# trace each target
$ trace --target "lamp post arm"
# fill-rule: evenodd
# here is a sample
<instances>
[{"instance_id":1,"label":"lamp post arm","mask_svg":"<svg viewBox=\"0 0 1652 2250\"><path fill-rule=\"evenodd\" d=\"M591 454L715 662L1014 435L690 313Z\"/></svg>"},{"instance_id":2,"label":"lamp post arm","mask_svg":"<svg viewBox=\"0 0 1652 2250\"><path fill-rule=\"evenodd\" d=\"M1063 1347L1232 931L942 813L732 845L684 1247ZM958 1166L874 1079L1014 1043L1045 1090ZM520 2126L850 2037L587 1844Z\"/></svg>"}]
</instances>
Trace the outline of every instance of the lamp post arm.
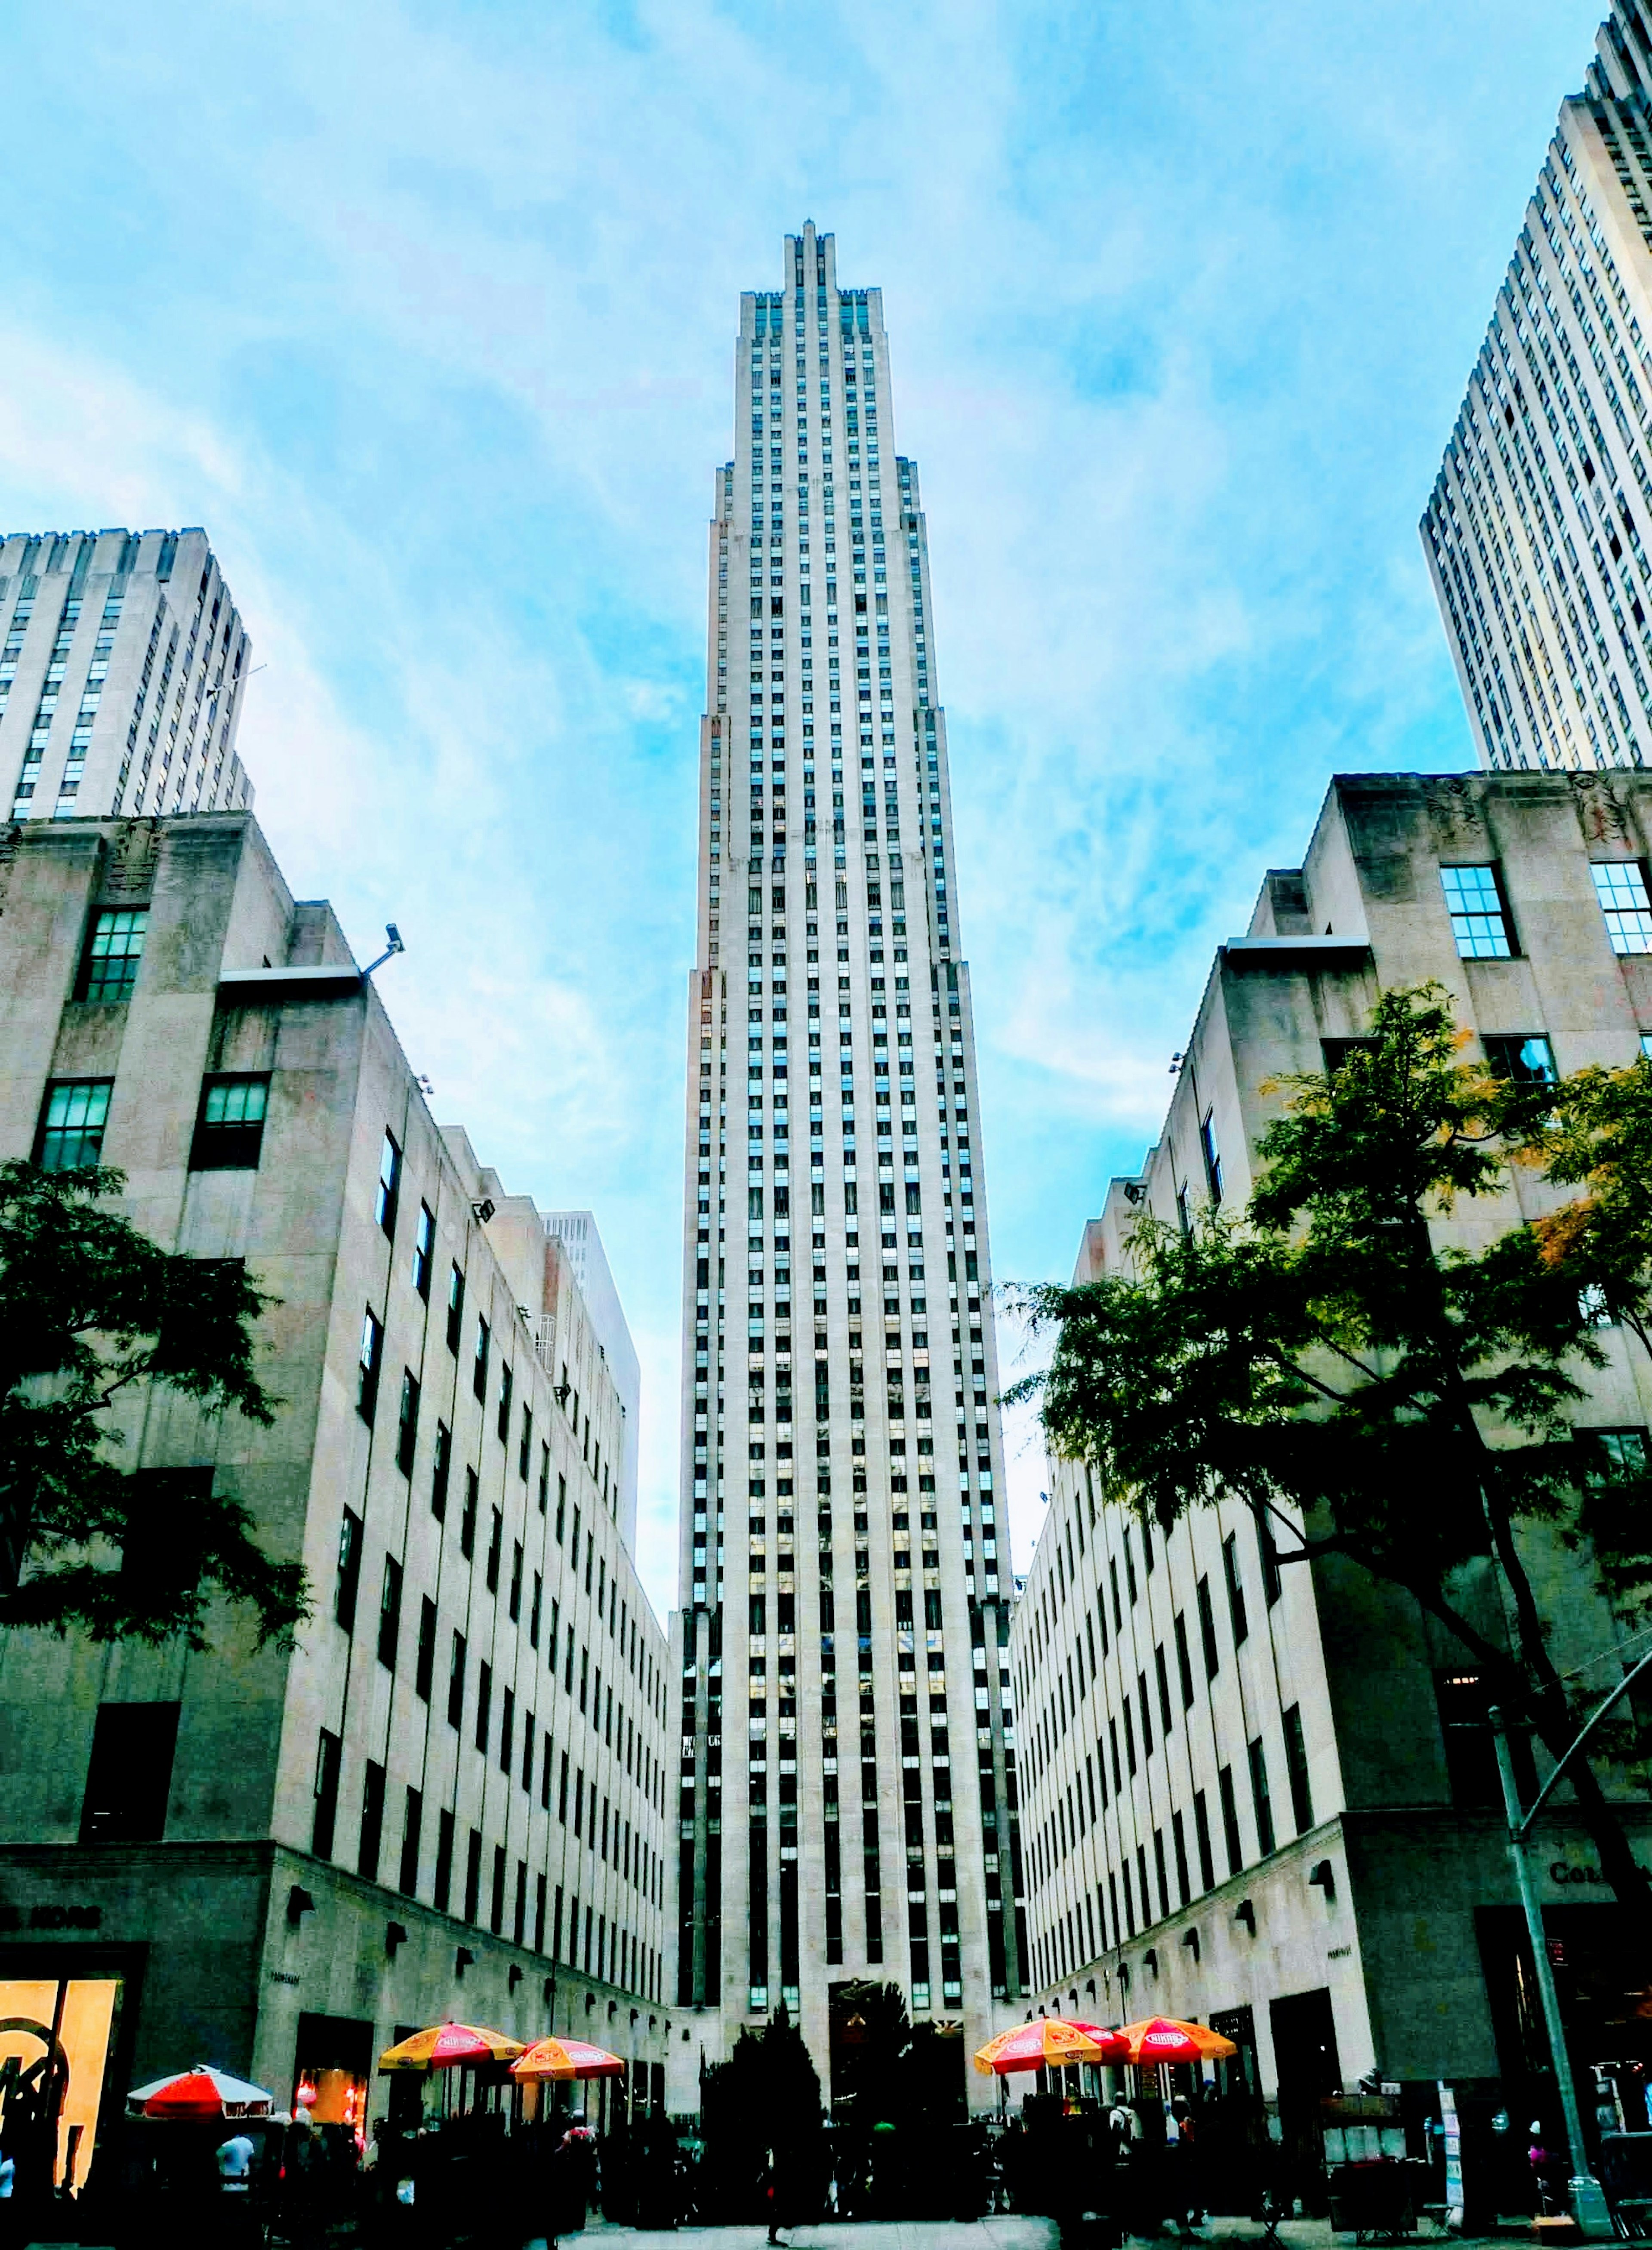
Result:
<instances>
[{"instance_id":1,"label":"lamp post arm","mask_svg":"<svg viewBox=\"0 0 1652 2250\"><path fill-rule=\"evenodd\" d=\"M1529 1811L1525 1812L1515 1832L1523 1840L1555 1786L1566 1773L1573 1760L1583 1749L1598 1725L1648 1668L1652 1667L1652 1651L1649 1651L1628 1672L1591 1715L1541 1789Z\"/></svg>"}]
</instances>

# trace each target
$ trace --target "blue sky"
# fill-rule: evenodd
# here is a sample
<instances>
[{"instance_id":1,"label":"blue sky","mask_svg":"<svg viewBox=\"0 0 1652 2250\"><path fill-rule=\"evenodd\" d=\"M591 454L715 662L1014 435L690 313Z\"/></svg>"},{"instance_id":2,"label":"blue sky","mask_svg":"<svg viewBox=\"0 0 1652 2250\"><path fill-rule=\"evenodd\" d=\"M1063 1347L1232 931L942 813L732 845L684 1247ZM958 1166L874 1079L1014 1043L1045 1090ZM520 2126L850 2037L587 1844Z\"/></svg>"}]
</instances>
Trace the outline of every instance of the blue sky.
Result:
<instances>
[{"instance_id":1,"label":"blue sky","mask_svg":"<svg viewBox=\"0 0 1652 2250\"><path fill-rule=\"evenodd\" d=\"M1152 1139L1213 945L1243 924L1264 866L1296 860L1331 771L1468 765L1473 756L1414 529L1562 96L1582 80L1600 0L1381 0L903 5L238 4L115 10L64 0L12 17L0 105L9 178L0 336L0 527L205 524L258 645L241 743L266 826L295 890L334 898L363 958L394 917L409 943L382 984L414 1064L514 1189L597 1211L645 1366L642 1564L662 1611L673 1586L682 1064L711 469L729 455L737 292L778 282L781 238L807 217L836 232L844 284L882 286L892 348L895 445L918 459L930 521L939 679L949 715L964 937L975 977L989 1207L999 1277L1064 1275L1106 1183ZM1040 1456L1021 1426L1011 1433L1012 1504L1023 1554L1037 1525Z\"/></svg>"}]
</instances>

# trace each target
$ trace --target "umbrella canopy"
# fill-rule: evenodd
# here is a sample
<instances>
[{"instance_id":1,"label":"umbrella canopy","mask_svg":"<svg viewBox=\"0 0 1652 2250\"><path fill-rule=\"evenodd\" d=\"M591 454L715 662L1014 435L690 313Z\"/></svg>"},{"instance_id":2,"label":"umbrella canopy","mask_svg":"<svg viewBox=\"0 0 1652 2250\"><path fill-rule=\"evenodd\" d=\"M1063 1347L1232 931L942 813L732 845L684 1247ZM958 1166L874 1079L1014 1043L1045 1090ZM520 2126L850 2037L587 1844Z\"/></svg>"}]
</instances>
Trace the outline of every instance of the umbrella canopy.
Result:
<instances>
[{"instance_id":1,"label":"umbrella canopy","mask_svg":"<svg viewBox=\"0 0 1652 2250\"><path fill-rule=\"evenodd\" d=\"M127 2114L154 2118L185 2119L194 2117L252 2118L270 2115L275 2102L272 2092L211 2066L197 2065L131 2091L127 2098Z\"/></svg>"},{"instance_id":2,"label":"umbrella canopy","mask_svg":"<svg viewBox=\"0 0 1652 2250\"><path fill-rule=\"evenodd\" d=\"M1122 2035L1128 2046L1124 2059L1138 2067L1194 2062L1205 2059L1231 2056L1238 2052L1234 2041L1202 2025L1155 2016L1125 2026Z\"/></svg>"},{"instance_id":3,"label":"umbrella canopy","mask_svg":"<svg viewBox=\"0 0 1652 2250\"><path fill-rule=\"evenodd\" d=\"M1125 2050L1121 2035L1095 2024L1062 2019L1041 2017L997 2036L974 2055L975 2067L985 2074L1000 2074L1074 2063L1123 2060Z\"/></svg>"},{"instance_id":4,"label":"umbrella canopy","mask_svg":"<svg viewBox=\"0 0 1652 2250\"><path fill-rule=\"evenodd\" d=\"M621 2058L598 2046L577 2039L546 2037L517 2056L511 2065L512 2075L525 2081L565 2081L621 2074L626 2067Z\"/></svg>"},{"instance_id":5,"label":"umbrella canopy","mask_svg":"<svg viewBox=\"0 0 1652 2250\"><path fill-rule=\"evenodd\" d=\"M451 2022L422 2030L381 2053L378 2067L381 2073L401 2071L427 2072L489 2061L508 2062L524 2053L524 2043L492 2029Z\"/></svg>"}]
</instances>

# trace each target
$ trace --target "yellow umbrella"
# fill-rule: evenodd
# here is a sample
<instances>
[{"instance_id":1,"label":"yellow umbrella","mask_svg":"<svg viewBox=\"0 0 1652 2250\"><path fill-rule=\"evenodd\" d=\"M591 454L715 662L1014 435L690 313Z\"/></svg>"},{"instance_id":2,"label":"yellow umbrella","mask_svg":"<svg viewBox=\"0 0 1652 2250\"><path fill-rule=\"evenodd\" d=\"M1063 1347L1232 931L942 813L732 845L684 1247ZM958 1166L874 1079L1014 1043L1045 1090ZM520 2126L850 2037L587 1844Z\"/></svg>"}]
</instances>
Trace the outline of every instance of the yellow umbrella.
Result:
<instances>
[{"instance_id":1,"label":"yellow umbrella","mask_svg":"<svg viewBox=\"0 0 1652 2250\"><path fill-rule=\"evenodd\" d=\"M487 2061L508 2062L524 2053L524 2043L496 2031L450 2021L419 2032L384 2052L379 2058L380 2073L404 2071L425 2072Z\"/></svg>"},{"instance_id":2,"label":"yellow umbrella","mask_svg":"<svg viewBox=\"0 0 1652 2250\"><path fill-rule=\"evenodd\" d=\"M1004 2075L1013 2072L1076 2063L1116 2061L1123 2059L1123 2044L1118 2033L1096 2025L1061 2019L1041 2017L996 2036L973 2056L975 2067L985 2074Z\"/></svg>"},{"instance_id":3,"label":"yellow umbrella","mask_svg":"<svg viewBox=\"0 0 1652 2250\"><path fill-rule=\"evenodd\" d=\"M511 2065L512 2075L524 2081L563 2081L621 2074L626 2067L621 2058L598 2046L577 2039L546 2037L519 2055Z\"/></svg>"}]
</instances>

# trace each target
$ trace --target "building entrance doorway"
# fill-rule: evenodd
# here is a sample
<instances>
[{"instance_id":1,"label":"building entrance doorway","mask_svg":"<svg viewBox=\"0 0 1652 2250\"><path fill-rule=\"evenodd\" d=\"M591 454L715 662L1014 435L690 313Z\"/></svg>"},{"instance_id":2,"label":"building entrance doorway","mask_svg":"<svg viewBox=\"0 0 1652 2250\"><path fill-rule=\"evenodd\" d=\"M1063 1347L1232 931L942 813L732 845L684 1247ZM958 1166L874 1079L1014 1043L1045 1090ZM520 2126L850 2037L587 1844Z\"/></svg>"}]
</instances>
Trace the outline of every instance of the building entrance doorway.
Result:
<instances>
[{"instance_id":1,"label":"building entrance doorway","mask_svg":"<svg viewBox=\"0 0 1652 2250\"><path fill-rule=\"evenodd\" d=\"M1331 1997L1328 1987L1271 2000L1269 2009L1277 2087L1277 2109L1289 2170L1309 2215L1322 2216L1325 2208L1324 2174L1319 2103L1325 2096L1341 2091L1341 2074Z\"/></svg>"}]
</instances>

